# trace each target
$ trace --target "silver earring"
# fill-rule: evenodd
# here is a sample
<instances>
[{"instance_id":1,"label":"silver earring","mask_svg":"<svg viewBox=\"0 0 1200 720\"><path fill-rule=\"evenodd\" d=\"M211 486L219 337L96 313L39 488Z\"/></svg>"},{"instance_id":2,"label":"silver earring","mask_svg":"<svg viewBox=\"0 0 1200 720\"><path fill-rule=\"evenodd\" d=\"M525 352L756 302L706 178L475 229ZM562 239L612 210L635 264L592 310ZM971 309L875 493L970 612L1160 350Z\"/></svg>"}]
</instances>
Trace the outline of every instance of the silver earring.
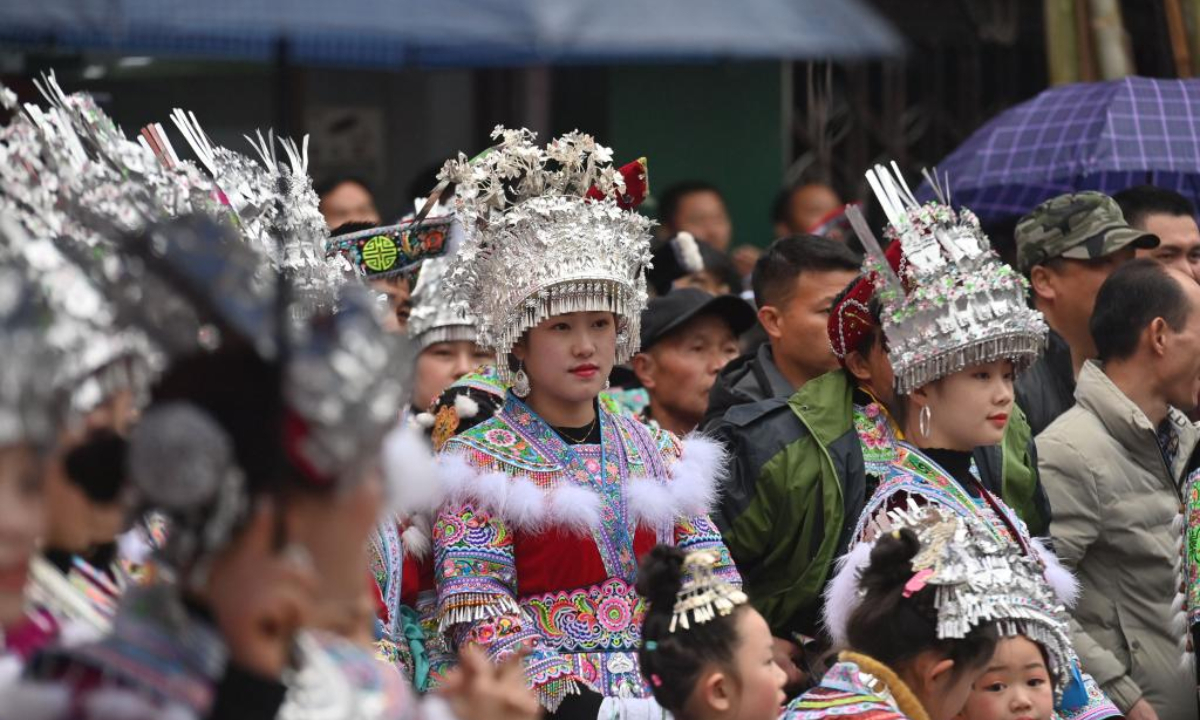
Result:
<instances>
[{"instance_id":1,"label":"silver earring","mask_svg":"<svg viewBox=\"0 0 1200 720\"><path fill-rule=\"evenodd\" d=\"M603 390L608 391L611 387L611 382L610 380L606 380Z\"/></svg>"},{"instance_id":2,"label":"silver earring","mask_svg":"<svg viewBox=\"0 0 1200 720\"><path fill-rule=\"evenodd\" d=\"M515 396L522 399L528 396L531 389L529 377L525 371L524 366L522 361L518 370L515 374L512 386L512 390Z\"/></svg>"},{"instance_id":3,"label":"silver earring","mask_svg":"<svg viewBox=\"0 0 1200 720\"><path fill-rule=\"evenodd\" d=\"M930 433L930 428L932 413L929 405L925 405L921 409L918 416L919 432L924 438L928 438Z\"/></svg>"}]
</instances>

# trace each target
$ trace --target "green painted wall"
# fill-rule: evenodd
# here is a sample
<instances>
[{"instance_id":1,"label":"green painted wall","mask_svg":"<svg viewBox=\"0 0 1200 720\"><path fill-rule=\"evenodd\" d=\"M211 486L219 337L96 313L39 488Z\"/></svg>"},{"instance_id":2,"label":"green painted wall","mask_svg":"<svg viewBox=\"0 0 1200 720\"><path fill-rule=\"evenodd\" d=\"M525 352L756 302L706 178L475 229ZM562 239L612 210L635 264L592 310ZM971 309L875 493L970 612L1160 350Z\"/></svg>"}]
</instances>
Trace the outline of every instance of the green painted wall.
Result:
<instances>
[{"instance_id":1,"label":"green painted wall","mask_svg":"<svg viewBox=\"0 0 1200 720\"><path fill-rule=\"evenodd\" d=\"M699 179L715 183L726 197L734 224L734 245L749 243L766 246L773 239L769 209L782 180L786 152L784 119L785 85L781 63L738 64L693 66L622 66L611 68L608 78L609 140L619 158L644 155L648 158L652 193L680 180Z\"/></svg>"}]
</instances>

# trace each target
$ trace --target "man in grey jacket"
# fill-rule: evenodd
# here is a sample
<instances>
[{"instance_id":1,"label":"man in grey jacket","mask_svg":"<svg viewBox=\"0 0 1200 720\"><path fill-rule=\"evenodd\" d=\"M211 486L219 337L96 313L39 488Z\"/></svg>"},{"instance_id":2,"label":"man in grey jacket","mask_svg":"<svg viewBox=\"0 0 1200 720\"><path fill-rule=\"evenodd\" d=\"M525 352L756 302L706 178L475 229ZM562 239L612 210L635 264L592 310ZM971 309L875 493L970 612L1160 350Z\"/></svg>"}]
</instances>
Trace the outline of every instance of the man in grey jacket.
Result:
<instances>
[{"instance_id":1,"label":"man in grey jacket","mask_svg":"<svg viewBox=\"0 0 1200 720\"><path fill-rule=\"evenodd\" d=\"M1183 666L1183 635L1175 629L1173 605L1178 589L1181 533L1174 522L1180 508L1180 475L1200 436L1181 411L1193 410L1200 395L1200 285L1148 258L1122 265L1100 288L1090 326L1099 357L1083 366L1076 390L1076 404L1036 438L1040 473L1052 507L1051 532L1059 558L1078 573L1082 594L1073 612L1076 647L1085 671L1091 674L1126 715L1133 720L1194 720L1198 714L1195 676Z\"/></svg>"}]
</instances>

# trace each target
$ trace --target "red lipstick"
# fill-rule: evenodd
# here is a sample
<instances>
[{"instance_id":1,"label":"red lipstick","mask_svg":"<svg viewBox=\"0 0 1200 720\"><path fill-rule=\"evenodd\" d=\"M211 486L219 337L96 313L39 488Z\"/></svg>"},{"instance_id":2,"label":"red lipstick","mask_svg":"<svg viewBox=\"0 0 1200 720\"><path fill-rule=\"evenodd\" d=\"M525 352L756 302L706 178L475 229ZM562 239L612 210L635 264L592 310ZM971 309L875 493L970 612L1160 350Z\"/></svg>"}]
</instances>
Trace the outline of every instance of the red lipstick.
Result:
<instances>
[{"instance_id":1,"label":"red lipstick","mask_svg":"<svg viewBox=\"0 0 1200 720\"><path fill-rule=\"evenodd\" d=\"M589 379L596 376L599 371L599 367L593 364L585 363L570 369L570 373L584 379Z\"/></svg>"}]
</instances>

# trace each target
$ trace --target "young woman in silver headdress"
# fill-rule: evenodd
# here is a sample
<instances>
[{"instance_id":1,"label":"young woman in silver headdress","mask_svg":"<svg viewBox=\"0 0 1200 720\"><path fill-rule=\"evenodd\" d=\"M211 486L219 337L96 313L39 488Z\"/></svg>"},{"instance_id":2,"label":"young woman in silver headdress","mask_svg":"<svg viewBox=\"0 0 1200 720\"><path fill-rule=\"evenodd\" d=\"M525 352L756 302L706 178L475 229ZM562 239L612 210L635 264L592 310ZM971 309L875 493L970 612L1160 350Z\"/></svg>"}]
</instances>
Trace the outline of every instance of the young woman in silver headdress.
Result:
<instances>
[{"instance_id":1,"label":"young woman in silver headdress","mask_svg":"<svg viewBox=\"0 0 1200 720\"><path fill-rule=\"evenodd\" d=\"M332 633L366 591L366 537L377 519L382 487L376 465L380 440L405 398L403 377L390 363L403 368L410 357L401 349L390 353L371 302L353 291L343 296L335 314L318 256L323 247L305 233L306 192L312 194L295 147L286 145L292 168L277 167L265 149L262 165L193 137L202 161L226 181L224 194L178 157L163 160L125 139L87 97L57 94L50 122L33 107L27 116L45 124L28 136L40 171L31 181L69 218L43 217L82 229L55 240L102 285L121 322L143 329L170 363L155 387L153 403L130 441L129 471L141 509L161 512L170 524L156 581L124 597L112 633L95 642L45 650L29 674L67 690L43 696L40 717L178 717L399 718L433 710L412 701L396 669L377 661L369 648ZM522 688L519 675L510 670L479 672L478 661L456 687L458 700L479 698L481 689ZM528 719L537 707L532 697L499 693L464 714ZM141 230L145 223L189 208L218 219L217 224L191 217ZM266 230L250 216L231 223L231 215L248 207L267 212ZM18 707L7 694L0 707Z\"/></svg>"},{"instance_id":2,"label":"young woman in silver headdress","mask_svg":"<svg viewBox=\"0 0 1200 720\"><path fill-rule=\"evenodd\" d=\"M894 271L856 211L850 213L869 253L865 269L875 275L888 356L894 376L896 396L905 405L904 441L896 442L892 459L883 466L879 482L858 521L853 535L858 542L873 540L888 523L889 512L927 504L978 523L1000 541L1015 545L1042 566L1044 579L1065 605L1075 602L1076 582L1001 498L983 485L971 455L976 447L1000 444L1014 403L1013 384L1015 373L1030 365L1041 352L1047 330L1040 314L1025 303L1025 282L996 256L974 215L966 208L956 211L944 202L917 203L899 176L880 166L867 175L889 218L888 239L901 245L899 272ZM1083 677L1076 659L1059 708L1064 717L1108 717L1115 710L1091 680ZM827 612L836 617L849 606L845 597L826 598ZM849 552L852 563L865 561L865 544Z\"/></svg>"},{"instance_id":3,"label":"young woman in silver headdress","mask_svg":"<svg viewBox=\"0 0 1200 720\"><path fill-rule=\"evenodd\" d=\"M434 556L440 625L454 645L479 644L496 661L529 647L525 673L545 707L563 716L591 718L619 713L656 712L636 660L643 606L634 589L638 559L659 542L713 550L719 559L716 572L732 583L739 582L718 533L706 515L721 465L721 449L703 438L680 439L604 409L597 400L615 363L627 361L637 348L640 315L646 300L644 269L649 257L649 222L633 210L645 187L644 162L613 168L610 150L575 132L538 148L528 131L496 130L500 144L470 162L463 156L447 164L441 179L456 183L455 203L467 238L449 279L479 319L480 342L495 351L501 385L511 387L498 414L445 441L439 461L445 500L434 526Z\"/></svg>"}]
</instances>

